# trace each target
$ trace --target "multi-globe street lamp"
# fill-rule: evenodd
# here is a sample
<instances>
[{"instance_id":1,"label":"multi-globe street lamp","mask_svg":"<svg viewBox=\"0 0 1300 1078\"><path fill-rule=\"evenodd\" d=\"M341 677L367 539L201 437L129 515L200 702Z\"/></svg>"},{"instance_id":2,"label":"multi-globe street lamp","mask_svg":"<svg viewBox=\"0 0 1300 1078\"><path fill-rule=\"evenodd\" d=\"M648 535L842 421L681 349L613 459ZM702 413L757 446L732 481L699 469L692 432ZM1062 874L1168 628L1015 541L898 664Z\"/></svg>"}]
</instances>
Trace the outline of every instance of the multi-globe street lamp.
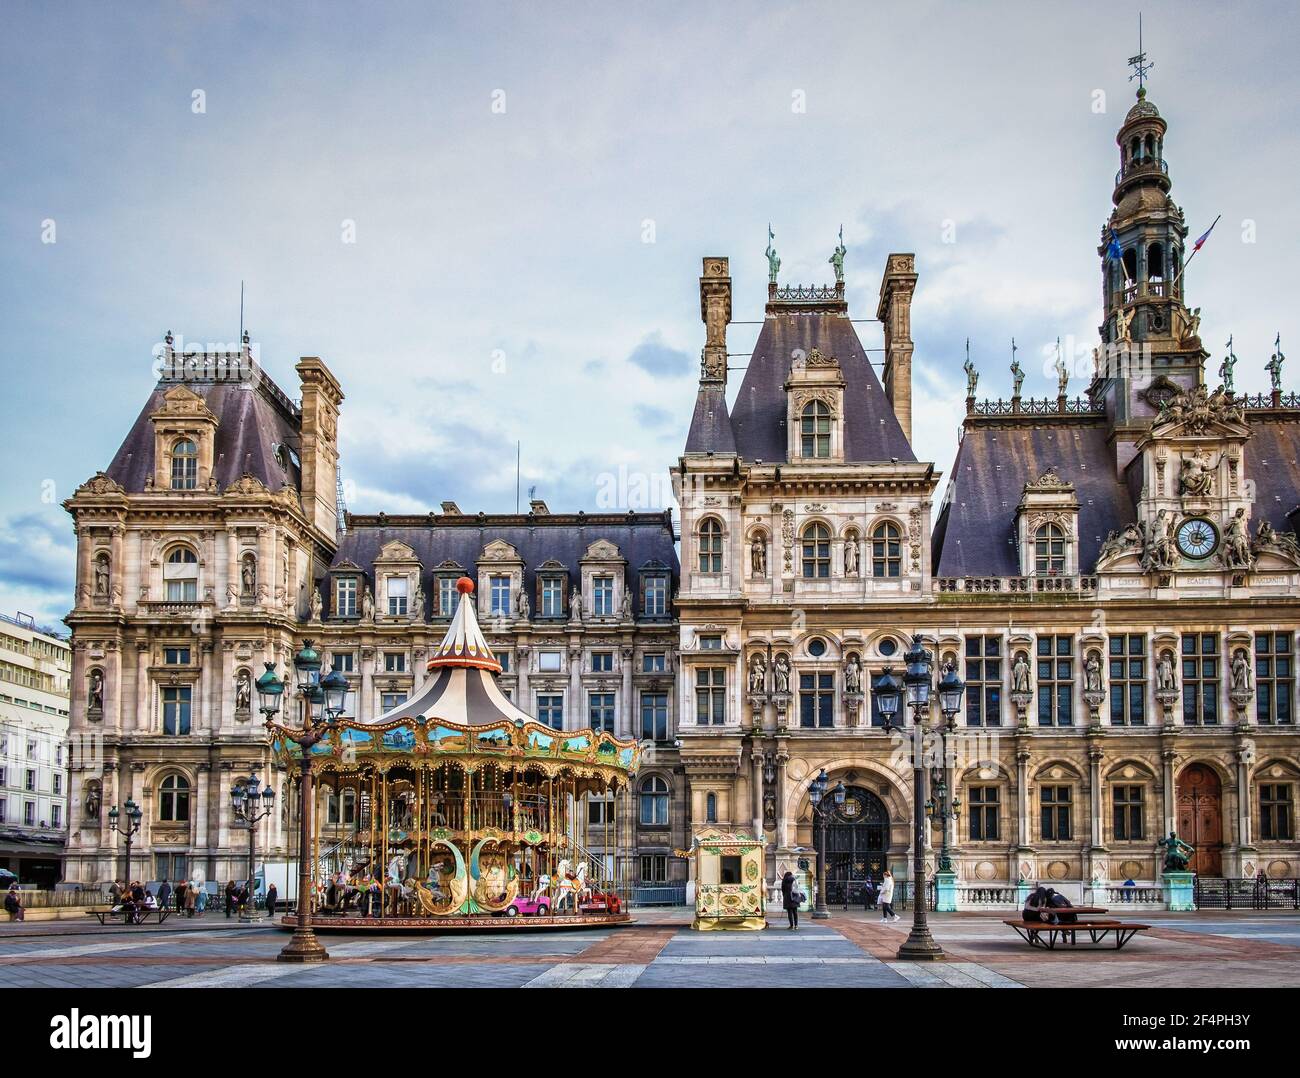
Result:
<instances>
[{"instance_id":1,"label":"multi-globe street lamp","mask_svg":"<svg viewBox=\"0 0 1300 1078\"><path fill-rule=\"evenodd\" d=\"M256 918L255 871L255 857L256 825L274 811L275 792L271 785L262 786L261 781L254 773L245 778L238 780L232 785L230 792L231 803L235 818L247 826L249 835L247 885L251 906L242 917Z\"/></svg>"},{"instance_id":2,"label":"multi-globe street lamp","mask_svg":"<svg viewBox=\"0 0 1300 1078\"><path fill-rule=\"evenodd\" d=\"M933 659L920 634L914 634L910 647L904 656L905 668L902 694L891 670L886 669L873 685L877 708L886 729L892 729L902 695L913 712L913 847L912 890L913 924L907 940L899 947L898 958L908 960L932 960L944 957L943 949L934 941L929 929L925 898L925 874L924 853L927 797L926 792L927 773L924 750L924 718L931 706ZM948 730L954 725L964 691L964 684L950 663L939 686L940 704Z\"/></svg>"},{"instance_id":3,"label":"multi-globe street lamp","mask_svg":"<svg viewBox=\"0 0 1300 1078\"><path fill-rule=\"evenodd\" d=\"M129 797L125 802L123 814L115 804L107 812L110 830L122 836L125 841L125 849L126 869L123 882L128 888L131 884L131 851L133 838L140 830L143 813L139 805ZM124 826L118 826L119 820L124 816Z\"/></svg>"},{"instance_id":4,"label":"multi-globe street lamp","mask_svg":"<svg viewBox=\"0 0 1300 1078\"><path fill-rule=\"evenodd\" d=\"M310 640L306 640L293 661L299 708L299 726L297 730L281 727L287 737L300 749L299 874L296 902L297 922L293 936L277 956L280 961L311 962L328 960L328 952L316 937L311 924L312 908L310 852L312 848L313 799L311 750L334 727L343 711L349 686L346 678L336 669L320 679L321 660ZM285 683L275 674L274 663L266 663L266 672L256 681L261 710L268 725L280 712Z\"/></svg>"},{"instance_id":5,"label":"multi-globe street lamp","mask_svg":"<svg viewBox=\"0 0 1300 1078\"><path fill-rule=\"evenodd\" d=\"M825 899L826 878L826 819L845 803L846 791L841 780L827 795L828 777L824 768L809 786L809 796L814 812L814 821L818 830L816 842L817 864L816 900L812 917L816 919L825 919L829 917Z\"/></svg>"}]
</instances>

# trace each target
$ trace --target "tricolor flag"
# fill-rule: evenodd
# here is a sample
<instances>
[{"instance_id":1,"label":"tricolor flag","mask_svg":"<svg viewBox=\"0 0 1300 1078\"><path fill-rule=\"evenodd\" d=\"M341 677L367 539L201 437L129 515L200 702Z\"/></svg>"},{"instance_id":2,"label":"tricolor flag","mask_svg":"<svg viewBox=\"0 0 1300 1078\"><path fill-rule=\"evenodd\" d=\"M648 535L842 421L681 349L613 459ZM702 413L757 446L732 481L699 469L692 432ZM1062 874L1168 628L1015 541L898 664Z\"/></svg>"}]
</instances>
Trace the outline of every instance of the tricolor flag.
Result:
<instances>
[{"instance_id":1,"label":"tricolor flag","mask_svg":"<svg viewBox=\"0 0 1300 1078\"><path fill-rule=\"evenodd\" d=\"M1210 235L1221 216L1219 214L1209 228L1195 241L1192 254L1198 252Z\"/></svg>"}]
</instances>

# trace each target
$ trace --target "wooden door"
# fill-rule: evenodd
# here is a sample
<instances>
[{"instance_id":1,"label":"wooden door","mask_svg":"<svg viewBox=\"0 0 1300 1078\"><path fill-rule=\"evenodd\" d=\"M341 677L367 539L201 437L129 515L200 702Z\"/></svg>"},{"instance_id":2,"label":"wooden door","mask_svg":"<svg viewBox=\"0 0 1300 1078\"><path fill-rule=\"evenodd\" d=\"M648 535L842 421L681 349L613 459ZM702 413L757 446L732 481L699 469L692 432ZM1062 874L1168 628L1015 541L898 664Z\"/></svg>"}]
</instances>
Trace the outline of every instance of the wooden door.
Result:
<instances>
[{"instance_id":1,"label":"wooden door","mask_svg":"<svg viewBox=\"0 0 1300 1078\"><path fill-rule=\"evenodd\" d=\"M1196 848L1190 860L1189 870L1203 876L1216 877L1222 875L1222 794L1220 781L1212 769L1202 764L1193 764L1186 768L1179 777L1177 785L1177 830L1179 837Z\"/></svg>"}]
</instances>

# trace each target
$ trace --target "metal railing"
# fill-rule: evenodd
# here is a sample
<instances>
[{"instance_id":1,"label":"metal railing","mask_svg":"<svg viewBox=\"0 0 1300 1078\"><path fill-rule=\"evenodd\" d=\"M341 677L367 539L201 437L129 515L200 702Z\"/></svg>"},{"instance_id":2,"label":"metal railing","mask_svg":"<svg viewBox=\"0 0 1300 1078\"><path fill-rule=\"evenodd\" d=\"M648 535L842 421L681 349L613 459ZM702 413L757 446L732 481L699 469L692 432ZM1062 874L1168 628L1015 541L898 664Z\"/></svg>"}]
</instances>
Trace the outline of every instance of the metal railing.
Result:
<instances>
[{"instance_id":1,"label":"metal railing","mask_svg":"<svg viewBox=\"0 0 1300 1078\"><path fill-rule=\"evenodd\" d=\"M1291 910L1300 909L1300 880L1293 878L1276 879L1254 878L1239 879L1223 878L1204 878L1197 876L1194 886L1194 903L1198 909L1246 909L1257 910L1286 909Z\"/></svg>"},{"instance_id":2,"label":"metal railing","mask_svg":"<svg viewBox=\"0 0 1300 1078\"><path fill-rule=\"evenodd\" d=\"M684 906L686 902L686 882L675 883L638 884L633 886L630 904L638 907L661 906Z\"/></svg>"}]
</instances>

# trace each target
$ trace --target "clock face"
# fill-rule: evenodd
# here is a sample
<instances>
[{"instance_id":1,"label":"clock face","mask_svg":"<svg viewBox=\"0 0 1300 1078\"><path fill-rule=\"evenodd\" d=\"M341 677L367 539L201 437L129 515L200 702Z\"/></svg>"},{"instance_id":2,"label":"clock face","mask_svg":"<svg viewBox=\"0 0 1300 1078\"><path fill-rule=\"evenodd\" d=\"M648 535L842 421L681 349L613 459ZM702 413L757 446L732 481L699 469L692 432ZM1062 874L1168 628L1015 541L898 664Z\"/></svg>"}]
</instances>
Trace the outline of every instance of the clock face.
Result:
<instances>
[{"instance_id":1,"label":"clock face","mask_svg":"<svg viewBox=\"0 0 1300 1078\"><path fill-rule=\"evenodd\" d=\"M1218 545L1218 532L1211 521L1201 518L1190 518L1181 524L1176 533L1177 545L1184 556L1194 559L1203 559L1211 555Z\"/></svg>"}]
</instances>

